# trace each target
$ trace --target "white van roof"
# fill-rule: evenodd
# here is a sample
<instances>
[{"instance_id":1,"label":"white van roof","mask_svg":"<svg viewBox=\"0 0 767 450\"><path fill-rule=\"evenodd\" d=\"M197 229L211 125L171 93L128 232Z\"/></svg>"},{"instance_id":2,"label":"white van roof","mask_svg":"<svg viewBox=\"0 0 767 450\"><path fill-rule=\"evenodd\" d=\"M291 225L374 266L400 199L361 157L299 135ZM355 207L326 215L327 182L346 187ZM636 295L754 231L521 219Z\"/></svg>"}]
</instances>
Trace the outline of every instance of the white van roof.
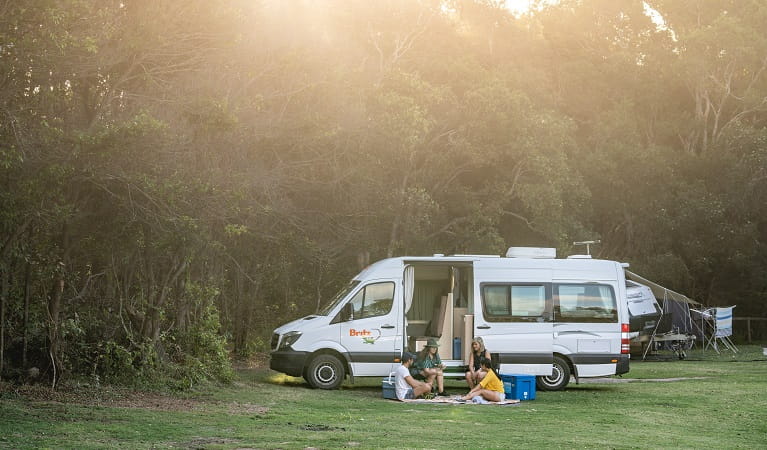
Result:
<instances>
[{"instance_id":1,"label":"white van roof","mask_svg":"<svg viewBox=\"0 0 767 450\"><path fill-rule=\"evenodd\" d=\"M517 258L540 259L552 259L556 258L556 248L523 247L509 247L506 254L506 258Z\"/></svg>"},{"instance_id":2,"label":"white van roof","mask_svg":"<svg viewBox=\"0 0 767 450\"><path fill-rule=\"evenodd\" d=\"M428 264L439 265L473 266L484 271L507 270L553 270L554 279L589 279L594 281L603 280L615 280L622 269L618 263L614 261L593 259L514 258L506 258L495 256L471 255L454 255L450 256L420 256L398 257L385 259L375 262L360 272L354 279L359 280L394 278L401 278L405 265L411 264L420 265Z\"/></svg>"}]
</instances>

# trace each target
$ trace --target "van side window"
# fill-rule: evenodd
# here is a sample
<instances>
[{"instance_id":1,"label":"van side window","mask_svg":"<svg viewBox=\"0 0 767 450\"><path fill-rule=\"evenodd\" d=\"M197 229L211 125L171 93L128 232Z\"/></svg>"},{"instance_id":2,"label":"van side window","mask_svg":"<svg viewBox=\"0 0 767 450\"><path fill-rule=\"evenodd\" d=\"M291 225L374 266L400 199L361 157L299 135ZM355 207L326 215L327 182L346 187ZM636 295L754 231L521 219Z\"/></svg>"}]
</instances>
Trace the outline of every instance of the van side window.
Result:
<instances>
[{"instance_id":1,"label":"van side window","mask_svg":"<svg viewBox=\"0 0 767 450\"><path fill-rule=\"evenodd\" d=\"M380 316L388 314L391 310L393 304L394 292L394 282L383 282L368 285L361 289L350 301L353 308L353 319L355 320L370 317Z\"/></svg>"},{"instance_id":2,"label":"van side window","mask_svg":"<svg viewBox=\"0 0 767 450\"><path fill-rule=\"evenodd\" d=\"M555 312L555 322L606 322L610 323L618 321L618 317L615 297L612 287L608 285L584 284L555 284L554 288Z\"/></svg>"},{"instance_id":3,"label":"van side window","mask_svg":"<svg viewBox=\"0 0 767 450\"><path fill-rule=\"evenodd\" d=\"M546 290L544 285L521 285L499 284L488 284L482 286L482 299L485 318L489 321L538 321L543 317L546 309Z\"/></svg>"}]
</instances>

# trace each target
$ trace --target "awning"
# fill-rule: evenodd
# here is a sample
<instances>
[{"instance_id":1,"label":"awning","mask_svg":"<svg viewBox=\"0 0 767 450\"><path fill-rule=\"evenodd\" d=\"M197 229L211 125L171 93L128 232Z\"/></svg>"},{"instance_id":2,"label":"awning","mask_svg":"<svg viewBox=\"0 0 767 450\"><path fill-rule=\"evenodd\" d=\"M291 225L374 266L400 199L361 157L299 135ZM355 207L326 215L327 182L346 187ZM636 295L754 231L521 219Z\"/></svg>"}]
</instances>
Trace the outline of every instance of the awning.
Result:
<instances>
[{"instance_id":1,"label":"awning","mask_svg":"<svg viewBox=\"0 0 767 450\"><path fill-rule=\"evenodd\" d=\"M692 305L701 305L701 303L695 301L684 295L668 289L642 277L628 270L625 270L626 278L649 287L652 291L654 296L661 301L667 298L675 301Z\"/></svg>"}]
</instances>

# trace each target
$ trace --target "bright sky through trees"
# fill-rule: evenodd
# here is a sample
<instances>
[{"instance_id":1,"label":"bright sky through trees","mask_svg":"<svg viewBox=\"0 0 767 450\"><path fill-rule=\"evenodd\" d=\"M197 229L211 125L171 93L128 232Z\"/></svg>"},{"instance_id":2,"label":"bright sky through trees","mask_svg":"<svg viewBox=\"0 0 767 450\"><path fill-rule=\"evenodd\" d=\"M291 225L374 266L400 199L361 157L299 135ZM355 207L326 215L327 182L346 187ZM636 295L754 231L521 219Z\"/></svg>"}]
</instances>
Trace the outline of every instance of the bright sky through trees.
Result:
<instances>
[{"instance_id":1,"label":"bright sky through trees","mask_svg":"<svg viewBox=\"0 0 767 450\"><path fill-rule=\"evenodd\" d=\"M506 8L514 14L517 15L525 13L530 9L531 5L531 0L506 0Z\"/></svg>"}]
</instances>

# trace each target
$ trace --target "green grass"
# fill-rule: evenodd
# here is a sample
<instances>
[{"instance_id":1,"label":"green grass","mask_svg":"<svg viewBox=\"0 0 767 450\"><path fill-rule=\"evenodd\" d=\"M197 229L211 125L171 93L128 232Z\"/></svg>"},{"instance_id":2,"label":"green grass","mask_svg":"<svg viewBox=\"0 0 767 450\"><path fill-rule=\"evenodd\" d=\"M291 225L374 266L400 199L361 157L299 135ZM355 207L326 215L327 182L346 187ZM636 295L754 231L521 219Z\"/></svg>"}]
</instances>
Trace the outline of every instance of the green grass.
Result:
<instances>
[{"instance_id":1,"label":"green grass","mask_svg":"<svg viewBox=\"0 0 767 450\"><path fill-rule=\"evenodd\" d=\"M6 386L0 396L0 448L170 448L300 448L309 447L328 448L349 447L372 448L491 448L495 447L588 448L767 448L767 358L761 354L761 347L744 347L739 355L691 352L688 360L631 362L631 370L620 382L572 385L564 392L537 392L537 400L506 407L470 405L410 404L381 399L380 379L359 379L355 385L345 384L340 391L309 390L303 381L263 369L239 370L235 384L174 397L109 394L100 399L75 397L59 401L32 400L42 396L17 393ZM447 389L458 394L466 389L459 381L449 381ZM673 382L652 380L679 377L692 378Z\"/></svg>"}]
</instances>

